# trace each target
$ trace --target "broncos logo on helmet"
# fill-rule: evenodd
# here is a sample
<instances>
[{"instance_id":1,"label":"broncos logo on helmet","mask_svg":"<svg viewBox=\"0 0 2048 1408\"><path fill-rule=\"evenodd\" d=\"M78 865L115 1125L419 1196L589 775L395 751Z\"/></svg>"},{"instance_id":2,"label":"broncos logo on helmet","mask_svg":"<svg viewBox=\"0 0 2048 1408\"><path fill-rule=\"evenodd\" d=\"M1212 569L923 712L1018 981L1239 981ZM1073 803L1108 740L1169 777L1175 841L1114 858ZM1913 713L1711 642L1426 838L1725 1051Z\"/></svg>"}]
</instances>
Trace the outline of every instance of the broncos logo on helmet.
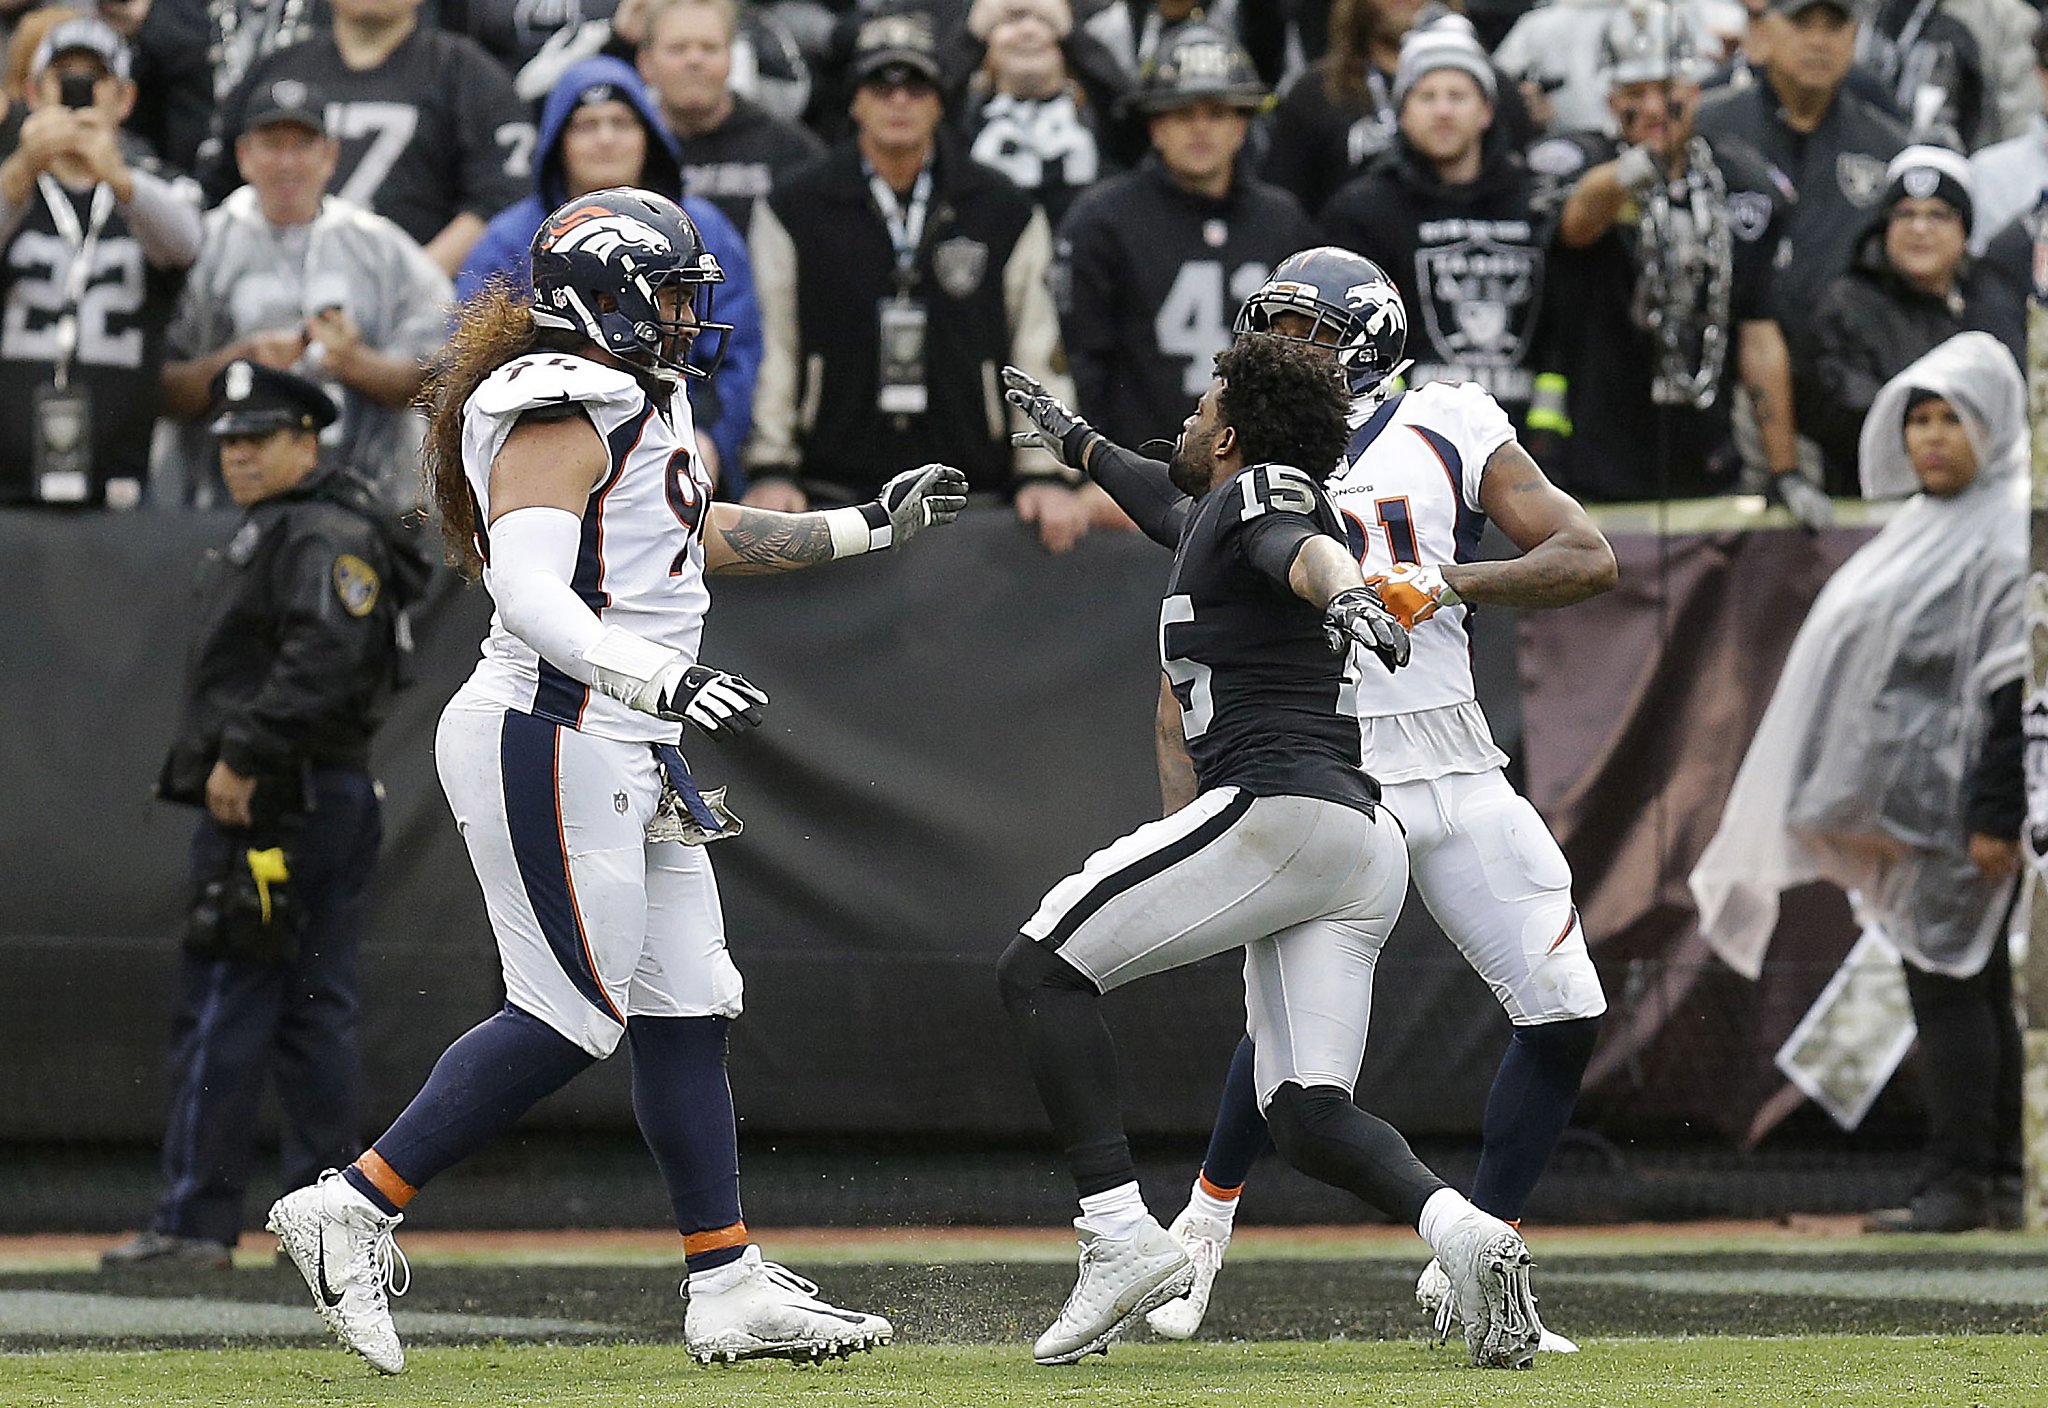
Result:
<instances>
[{"instance_id":1,"label":"broncos logo on helmet","mask_svg":"<svg viewBox=\"0 0 2048 1408\"><path fill-rule=\"evenodd\" d=\"M709 376L722 358L729 325L711 321L713 287L724 279L715 257L705 250L693 221L674 201L647 191L616 188L592 193L560 207L544 221L530 248L535 321L539 326L581 333L599 346L665 381L685 374ZM672 314L663 308L660 291L674 283L684 295ZM720 335L710 354L693 350L704 333Z\"/></svg>"},{"instance_id":2,"label":"broncos logo on helmet","mask_svg":"<svg viewBox=\"0 0 2048 1408\"><path fill-rule=\"evenodd\" d=\"M1233 332L1275 332L1274 319L1290 313L1308 321L1304 331L1278 333L1332 349L1355 395L1366 395L1400 371L1408 324L1405 307L1398 290L1376 263L1348 250L1327 246L1299 252L1284 260L1239 309Z\"/></svg>"}]
</instances>

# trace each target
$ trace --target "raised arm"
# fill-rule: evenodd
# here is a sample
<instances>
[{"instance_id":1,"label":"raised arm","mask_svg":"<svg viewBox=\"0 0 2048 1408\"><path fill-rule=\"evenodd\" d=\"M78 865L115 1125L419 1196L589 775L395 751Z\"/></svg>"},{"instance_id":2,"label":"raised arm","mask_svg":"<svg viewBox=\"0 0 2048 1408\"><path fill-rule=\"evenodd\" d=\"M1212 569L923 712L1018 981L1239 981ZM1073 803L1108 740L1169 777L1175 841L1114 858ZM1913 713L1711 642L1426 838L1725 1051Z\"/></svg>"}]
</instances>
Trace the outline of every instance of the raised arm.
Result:
<instances>
[{"instance_id":1,"label":"raised arm","mask_svg":"<svg viewBox=\"0 0 2048 1408\"><path fill-rule=\"evenodd\" d=\"M1002 370L1006 398L1033 427L1012 437L1015 444L1041 446L1069 467L1088 473L1147 536L1169 548L1177 548L1194 501L1172 484L1165 464L1144 457L1108 441L1028 373L1010 365Z\"/></svg>"}]
</instances>

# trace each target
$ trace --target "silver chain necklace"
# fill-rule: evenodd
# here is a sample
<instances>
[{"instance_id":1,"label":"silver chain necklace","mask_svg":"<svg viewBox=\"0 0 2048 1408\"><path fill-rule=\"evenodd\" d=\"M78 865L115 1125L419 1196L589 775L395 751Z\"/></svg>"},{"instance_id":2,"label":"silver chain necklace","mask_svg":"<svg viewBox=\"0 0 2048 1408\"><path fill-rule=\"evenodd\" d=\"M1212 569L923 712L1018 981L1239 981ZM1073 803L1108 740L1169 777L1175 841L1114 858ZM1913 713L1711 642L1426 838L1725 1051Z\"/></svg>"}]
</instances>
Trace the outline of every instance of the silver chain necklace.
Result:
<instances>
[{"instance_id":1,"label":"silver chain necklace","mask_svg":"<svg viewBox=\"0 0 2048 1408\"><path fill-rule=\"evenodd\" d=\"M208 58L217 102L224 99L235 90L257 59L306 37L312 28L306 14L309 0L208 0L209 36ZM243 32L252 17L259 21Z\"/></svg>"},{"instance_id":2,"label":"silver chain necklace","mask_svg":"<svg viewBox=\"0 0 2048 1408\"><path fill-rule=\"evenodd\" d=\"M1631 308L1632 320L1655 340L1658 360L1651 393L1655 404L1708 409L1716 402L1728 352L1733 278L1733 252L1725 182L1704 139L1696 135L1687 142L1682 201L1674 202L1670 183L1660 179L1647 195L1638 229L1638 275Z\"/></svg>"}]
</instances>

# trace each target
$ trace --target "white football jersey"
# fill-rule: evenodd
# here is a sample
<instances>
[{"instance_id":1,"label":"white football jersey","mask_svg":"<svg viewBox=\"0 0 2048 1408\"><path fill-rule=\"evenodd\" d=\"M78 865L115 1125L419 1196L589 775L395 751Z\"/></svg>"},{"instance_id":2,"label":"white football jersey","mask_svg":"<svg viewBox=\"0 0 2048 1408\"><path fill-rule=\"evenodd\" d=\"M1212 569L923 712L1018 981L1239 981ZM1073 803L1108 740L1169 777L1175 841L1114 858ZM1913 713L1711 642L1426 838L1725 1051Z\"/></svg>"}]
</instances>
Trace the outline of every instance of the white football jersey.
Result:
<instances>
[{"instance_id":1,"label":"white football jersey","mask_svg":"<svg viewBox=\"0 0 2048 1408\"><path fill-rule=\"evenodd\" d=\"M1464 382L1431 382L1397 394L1355 422L1351 441L1326 487L1346 523L1352 547L1368 578L1402 562L1439 566L1476 559L1485 521L1480 505L1480 485L1487 461L1515 435L1508 417L1483 387ZM1375 659L1360 662L1357 696L1367 770L1384 783L1502 766L1507 758L1494 746L1475 697L1467 605L1441 609L1413 630L1411 663L1390 675Z\"/></svg>"},{"instance_id":2,"label":"white football jersey","mask_svg":"<svg viewBox=\"0 0 2048 1408\"><path fill-rule=\"evenodd\" d=\"M536 353L513 359L483 380L464 407L463 462L481 529L490 517L489 468L522 412L575 402L584 408L609 448L609 469L592 490L582 516L581 546L571 586L601 619L695 661L708 602L701 531L713 494L697 455L688 398L679 393L662 407L627 372L567 353ZM574 679L506 629L495 612L468 690L490 700L601 737L624 741L676 741L680 726L639 712ZM488 532L479 531L486 589L491 587Z\"/></svg>"}]
</instances>

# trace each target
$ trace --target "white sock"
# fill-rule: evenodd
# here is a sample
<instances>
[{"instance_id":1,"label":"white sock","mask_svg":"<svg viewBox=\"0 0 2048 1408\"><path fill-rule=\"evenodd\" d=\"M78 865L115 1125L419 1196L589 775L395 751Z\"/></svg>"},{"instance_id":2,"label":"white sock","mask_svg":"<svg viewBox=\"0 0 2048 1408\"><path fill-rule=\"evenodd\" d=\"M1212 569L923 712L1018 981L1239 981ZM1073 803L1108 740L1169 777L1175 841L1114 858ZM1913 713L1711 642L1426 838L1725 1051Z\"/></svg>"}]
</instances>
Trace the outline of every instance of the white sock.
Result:
<instances>
[{"instance_id":1,"label":"white sock","mask_svg":"<svg viewBox=\"0 0 2048 1408\"><path fill-rule=\"evenodd\" d=\"M1446 1187L1431 1195L1425 1203L1418 1221L1417 1230L1422 1239L1435 1250L1440 1251L1442 1238L1455 1224L1477 1210L1464 1196L1453 1189Z\"/></svg>"},{"instance_id":2,"label":"white sock","mask_svg":"<svg viewBox=\"0 0 2048 1408\"><path fill-rule=\"evenodd\" d=\"M1191 1193L1189 1206L1196 1214L1217 1220L1227 1227L1232 1225L1239 1200L1235 1197L1228 1199L1219 1199L1208 1193L1199 1176Z\"/></svg>"},{"instance_id":3,"label":"white sock","mask_svg":"<svg viewBox=\"0 0 2048 1408\"><path fill-rule=\"evenodd\" d=\"M1084 1229L1102 1236L1119 1239L1128 1236L1150 1216L1137 1182L1132 1181L1101 1193L1085 1196L1079 1199L1083 1217L1078 1222Z\"/></svg>"},{"instance_id":4,"label":"white sock","mask_svg":"<svg viewBox=\"0 0 2048 1408\"><path fill-rule=\"evenodd\" d=\"M759 1258L744 1255L710 1270L690 1272L688 1276L689 1293L693 1296L718 1294L734 1287L744 1279Z\"/></svg>"}]
</instances>

